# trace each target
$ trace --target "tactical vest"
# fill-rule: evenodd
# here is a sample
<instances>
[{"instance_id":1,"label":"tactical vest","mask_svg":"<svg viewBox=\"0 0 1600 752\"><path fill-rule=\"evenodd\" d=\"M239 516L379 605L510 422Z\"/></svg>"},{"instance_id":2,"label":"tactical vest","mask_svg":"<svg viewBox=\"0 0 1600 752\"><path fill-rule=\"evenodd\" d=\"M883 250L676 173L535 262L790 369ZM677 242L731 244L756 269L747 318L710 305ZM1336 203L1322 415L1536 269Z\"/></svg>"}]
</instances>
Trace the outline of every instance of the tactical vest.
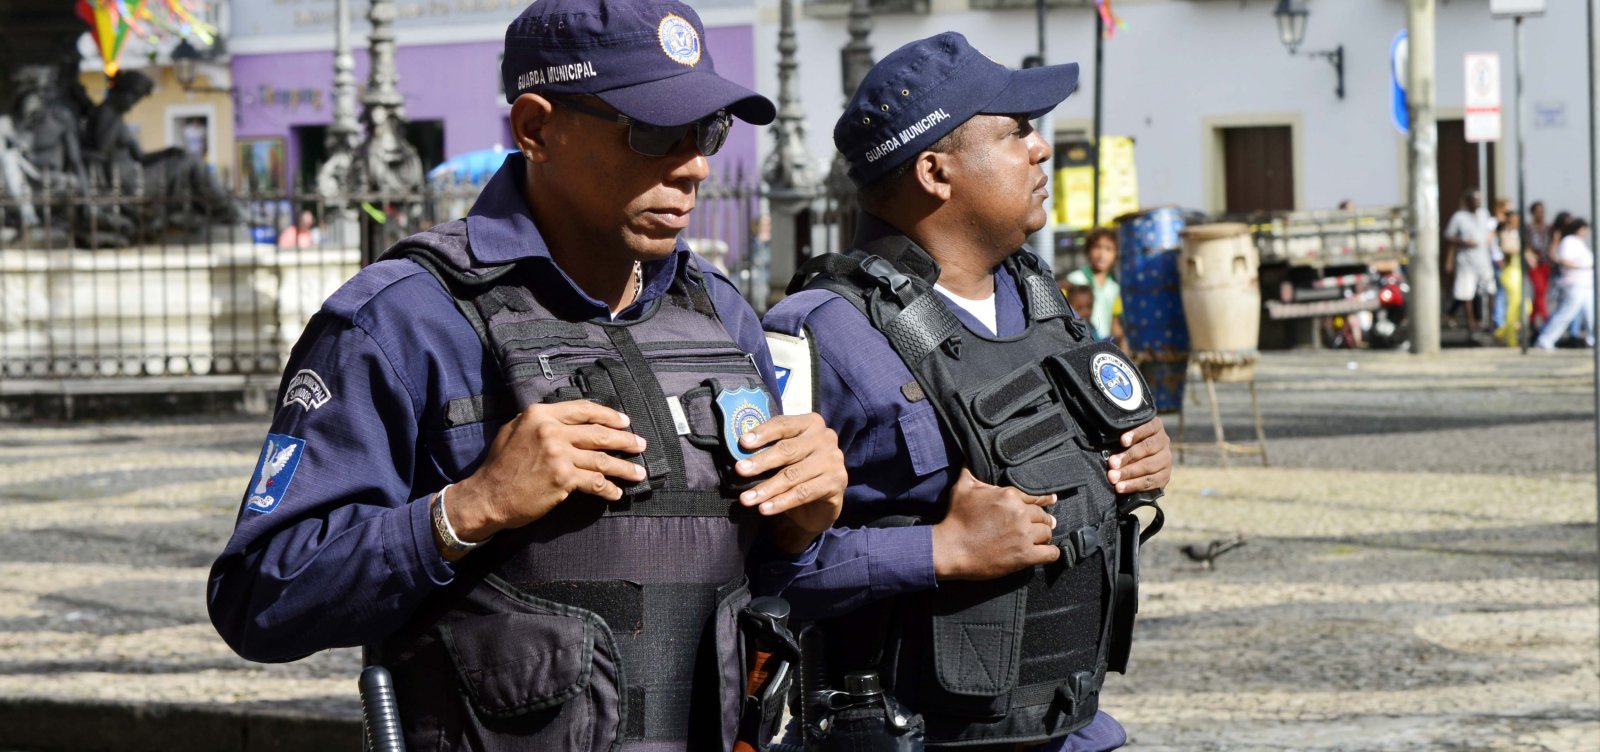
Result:
<instances>
[{"instance_id":1,"label":"tactical vest","mask_svg":"<svg viewBox=\"0 0 1600 752\"><path fill-rule=\"evenodd\" d=\"M739 486L719 429L718 395L766 393L753 360L735 344L713 308L695 256L688 259L689 282L680 278L635 321L565 320L541 302L527 264L479 265L468 254L464 223L451 223L401 242L385 258L410 258L438 278L480 337L502 383L486 385L484 394L452 401L433 419L446 430L482 421L489 442L499 421L535 404L588 398L624 412L649 447L628 459L647 468L648 479L626 489L619 503L576 493L532 525L502 532L458 563L456 581L426 601L414 618L383 645L380 660L394 675L408 749L533 750L705 750L731 747L743 687L735 615L750 599L743 568L760 520L735 502Z\"/></svg>"},{"instance_id":2,"label":"tactical vest","mask_svg":"<svg viewBox=\"0 0 1600 752\"><path fill-rule=\"evenodd\" d=\"M1155 496L1119 497L1105 475L1122 433L1155 417L1155 410L1140 375L1112 344L1095 342L1030 252L1021 251L1004 262L1022 291L1028 323L1022 335L993 339L969 332L927 281L909 269L933 263L903 236L876 240L857 250L814 258L799 271L789 289L827 288L854 304L885 337L916 379L902 391L912 400L929 399L944 430L955 438L973 475L988 483L1014 486L1032 495L1056 494L1054 543L1063 551L1059 562L984 582L953 581L897 599L884 613L864 617L887 637L874 662L899 699L925 717L927 744L949 746L1036 742L1066 735L1093 720L1106 671L1124 671L1136 604L1138 523L1131 510L1155 503ZM856 519L866 524L905 524L901 521Z\"/></svg>"}]
</instances>

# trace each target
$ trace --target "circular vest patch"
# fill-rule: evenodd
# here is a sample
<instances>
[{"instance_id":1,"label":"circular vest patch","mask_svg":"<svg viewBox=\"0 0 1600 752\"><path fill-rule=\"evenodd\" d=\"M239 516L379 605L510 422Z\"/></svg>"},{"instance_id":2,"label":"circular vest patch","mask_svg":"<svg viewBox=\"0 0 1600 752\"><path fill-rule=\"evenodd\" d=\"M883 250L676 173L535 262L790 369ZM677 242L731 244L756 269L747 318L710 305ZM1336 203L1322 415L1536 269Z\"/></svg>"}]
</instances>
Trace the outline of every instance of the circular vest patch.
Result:
<instances>
[{"instance_id":1,"label":"circular vest patch","mask_svg":"<svg viewBox=\"0 0 1600 752\"><path fill-rule=\"evenodd\" d=\"M1140 382L1134 377L1133 368L1128 362L1117 356L1109 353L1099 353L1094 356L1091 362L1091 369L1094 382L1101 392L1116 405L1126 411L1132 411L1139 408L1143 402L1144 397Z\"/></svg>"},{"instance_id":2,"label":"circular vest patch","mask_svg":"<svg viewBox=\"0 0 1600 752\"><path fill-rule=\"evenodd\" d=\"M661 48L673 61L688 66L694 66L701 57L701 48L699 36L692 24L685 19L674 14L667 14L658 25L658 36Z\"/></svg>"}]
</instances>

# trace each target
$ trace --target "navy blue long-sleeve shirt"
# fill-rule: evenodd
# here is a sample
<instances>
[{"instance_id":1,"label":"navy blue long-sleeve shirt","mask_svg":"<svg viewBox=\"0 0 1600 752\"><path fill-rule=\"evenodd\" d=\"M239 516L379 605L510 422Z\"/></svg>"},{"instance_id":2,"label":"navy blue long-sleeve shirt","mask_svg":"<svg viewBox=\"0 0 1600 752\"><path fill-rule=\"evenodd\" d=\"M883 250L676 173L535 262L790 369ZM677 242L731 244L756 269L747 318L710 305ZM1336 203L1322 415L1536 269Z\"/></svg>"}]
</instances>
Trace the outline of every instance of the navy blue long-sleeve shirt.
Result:
<instances>
[{"instance_id":1,"label":"navy blue long-sleeve shirt","mask_svg":"<svg viewBox=\"0 0 1600 752\"><path fill-rule=\"evenodd\" d=\"M212 622L239 655L258 661L289 661L326 648L374 644L403 624L426 596L453 580L456 570L436 550L429 513L430 495L476 470L503 421L432 430L422 416L438 415L451 400L483 393L499 377L473 329L435 278L411 261L389 260L365 268L331 296L312 319L291 353L261 459L248 483L234 533L211 570L207 599ZM566 314L585 319L610 314L606 305L586 294L552 261L520 191L523 157L513 153L486 187L465 220L472 254L483 262L526 260L544 271L539 277ZM716 310L736 343L753 357L769 389L776 393L770 357L757 316L725 277L709 272L703 277ZM668 259L645 264L643 293L618 318L635 317L686 273L689 251L682 242ZM818 544L799 557L776 557L760 568L759 586L780 590L792 576L814 562Z\"/></svg>"},{"instance_id":2,"label":"navy blue long-sleeve shirt","mask_svg":"<svg viewBox=\"0 0 1600 752\"><path fill-rule=\"evenodd\" d=\"M929 400L909 401L902 387L915 381L913 375L889 342L854 305L831 290L804 290L779 302L763 319L767 330L795 336L807 331L815 352L816 410L838 434L850 479L845 498L845 513L918 516L928 519L941 519L949 505L949 490L962 470L959 445L943 430ZM811 567L790 573L783 595L804 618L849 618L849 612L878 599L936 587L931 525L881 528L835 528L826 539ZM968 330L988 336L1008 337L1022 334L1027 322L1017 282L1002 266L995 269L996 328L994 332L963 308L945 296L947 306ZM1100 711L1089 725L1070 735L1034 748L1039 752L1102 752L1122 745L1127 735L1110 715ZM876 218L863 214L856 246L899 232Z\"/></svg>"}]
</instances>

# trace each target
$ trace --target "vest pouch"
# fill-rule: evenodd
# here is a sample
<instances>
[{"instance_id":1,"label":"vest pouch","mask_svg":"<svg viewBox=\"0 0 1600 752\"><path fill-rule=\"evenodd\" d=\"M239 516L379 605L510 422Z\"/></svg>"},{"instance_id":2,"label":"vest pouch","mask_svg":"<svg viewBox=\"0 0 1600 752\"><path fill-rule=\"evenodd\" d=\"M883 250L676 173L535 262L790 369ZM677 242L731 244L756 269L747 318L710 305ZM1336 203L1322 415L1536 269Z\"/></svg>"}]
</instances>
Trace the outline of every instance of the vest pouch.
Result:
<instances>
[{"instance_id":1,"label":"vest pouch","mask_svg":"<svg viewBox=\"0 0 1600 752\"><path fill-rule=\"evenodd\" d=\"M943 582L932 600L931 646L935 686L915 690L901 685L896 690L909 701L911 693L926 694L913 704L926 712L980 719L992 719L1005 715L1009 702L1008 693L1017 686L1020 674L1026 587L1032 573L1029 569L994 580L982 582Z\"/></svg>"},{"instance_id":2,"label":"vest pouch","mask_svg":"<svg viewBox=\"0 0 1600 752\"><path fill-rule=\"evenodd\" d=\"M1112 604L1112 613L1107 658L1108 670L1125 674L1130 655L1133 632L1138 606L1138 592L1139 582L1138 559L1140 544L1138 519L1129 515L1119 521L1118 533L1120 537L1118 553L1119 564L1115 574Z\"/></svg>"},{"instance_id":3,"label":"vest pouch","mask_svg":"<svg viewBox=\"0 0 1600 752\"><path fill-rule=\"evenodd\" d=\"M723 748L731 747L740 724L746 685L743 669L749 664L750 656L745 654L738 626L738 614L752 600L747 578L742 578L722 588L716 609L711 631L715 646L714 656L734 656L735 660L722 660L716 664L718 695L720 703Z\"/></svg>"},{"instance_id":4,"label":"vest pouch","mask_svg":"<svg viewBox=\"0 0 1600 752\"><path fill-rule=\"evenodd\" d=\"M541 748L600 752L611 748L619 735L624 714L621 671L609 629L595 614L559 604L535 605L532 599L519 599L528 612L489 613L441 624L436 628L454 671L462 695L473 712L462 719L459 747L490 751Z\"/></svg>"},{"instance_id":5,"label":"vest pouch","mask_svg":"<svg viewBox=\"0 0 1600 752\"><path fill-rule=\"evenodd\" d=\"M611 452L616 456L647 468L647 475L644 480L621 489L625 496L633 497L663 486L671 469L659 448L660 442L675 439L671 433L662 433L647 410L638 403L640 391L634 384L633 377L622 362L612 358L603 358L590 365L579 368L574 372L571 385L553 392L545 398L545 402L558 402L573 399L586 399L629 415L633 432L642 434L648 443L644 454Z\"/></svg>"},{"instance_id":6,"label":"vest pouch","mask_svg":"<svg viewBox=\"0 0 1600 752\"><path fill-rule=\"evenodd\" d=\"M1091 446L1103 450L1120 449L1119 438L1121 434L1153 419L1156 413L1149 388L1138 371L1113 343L1098 342L1049 357L1047 362Z\"/></svg>"}]
</instances>

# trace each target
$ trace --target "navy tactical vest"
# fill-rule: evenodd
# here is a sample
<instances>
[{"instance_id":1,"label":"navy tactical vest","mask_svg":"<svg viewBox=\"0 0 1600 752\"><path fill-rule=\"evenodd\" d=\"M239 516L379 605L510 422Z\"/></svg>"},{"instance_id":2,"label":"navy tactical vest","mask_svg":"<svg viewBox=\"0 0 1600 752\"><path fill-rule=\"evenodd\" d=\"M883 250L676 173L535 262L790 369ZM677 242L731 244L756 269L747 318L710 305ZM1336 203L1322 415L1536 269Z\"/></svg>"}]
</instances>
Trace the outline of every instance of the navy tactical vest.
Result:
<instances>
[{"instance_id":1,"label":"navy tactical vest","mask_svg":"<svg viewBox=\"0 0 1600 752\"><path fill-rule=\"evenodd\" d=\"M829 289L854 304L885 337L916 379L901 391L914 401L929 400L975 476L988 483L1014 486L1032 495L1056 494L1054 543L1063 551L1059 562L983 582L951 581L827 627L830 672L858 669L863 659L879 670L897 698L925 717L927 744L947 746L1037 742L1070 734L1093 719L1106 672L1125 670L1136 600L1136 555L1141 536L1133 508L1154 504L1155 495L1118 496L1106 476L1108 459L1123 432L1153 419L1155 410L1140 375L1113 345L1094 341L1030 251L1022 250L1004 262L1022 292L1028 325L1020 336L986 338L966 330L931 285L938 272L931 258L904 236L889 236L848 252L812 258L797 274L789 289ZM866 652L836 637L852 625L885 635ZM912 520L853 518L865 524L906 524ZM1145 536L1158 530L1159 516Z\"/></svg>"},{"instance_id":2,"label":"navy tactical vest","mask_svg":"<svg viewBox=\"0 0 1600 752\"><path fill-rule=\"evenodd\" d=\"M508 418L530 404L588 398L627 413L648 449L628 458L648 469L648 479L626 489L619 503L576 493L530 526L502 532L457 564L458 576L382 646L380 661L394 674L408 749L672 751L726 749L732 744L742 692L735 615L750 600L743 566L761 520L735 502L740 486L721 438L718 396L766 391L753 359L737 346L714 310L696 257L688 257L688 281L681 277L635 321L563 320L541 301L530 264L480 265L468 253L465 223L457 221L407 239L386 253L386 258L410 258L439 279L481 338L500 379L490 379L483 394L452 401L437 415L423 417L444 430Z\"/></svg>"}]
</instances>

